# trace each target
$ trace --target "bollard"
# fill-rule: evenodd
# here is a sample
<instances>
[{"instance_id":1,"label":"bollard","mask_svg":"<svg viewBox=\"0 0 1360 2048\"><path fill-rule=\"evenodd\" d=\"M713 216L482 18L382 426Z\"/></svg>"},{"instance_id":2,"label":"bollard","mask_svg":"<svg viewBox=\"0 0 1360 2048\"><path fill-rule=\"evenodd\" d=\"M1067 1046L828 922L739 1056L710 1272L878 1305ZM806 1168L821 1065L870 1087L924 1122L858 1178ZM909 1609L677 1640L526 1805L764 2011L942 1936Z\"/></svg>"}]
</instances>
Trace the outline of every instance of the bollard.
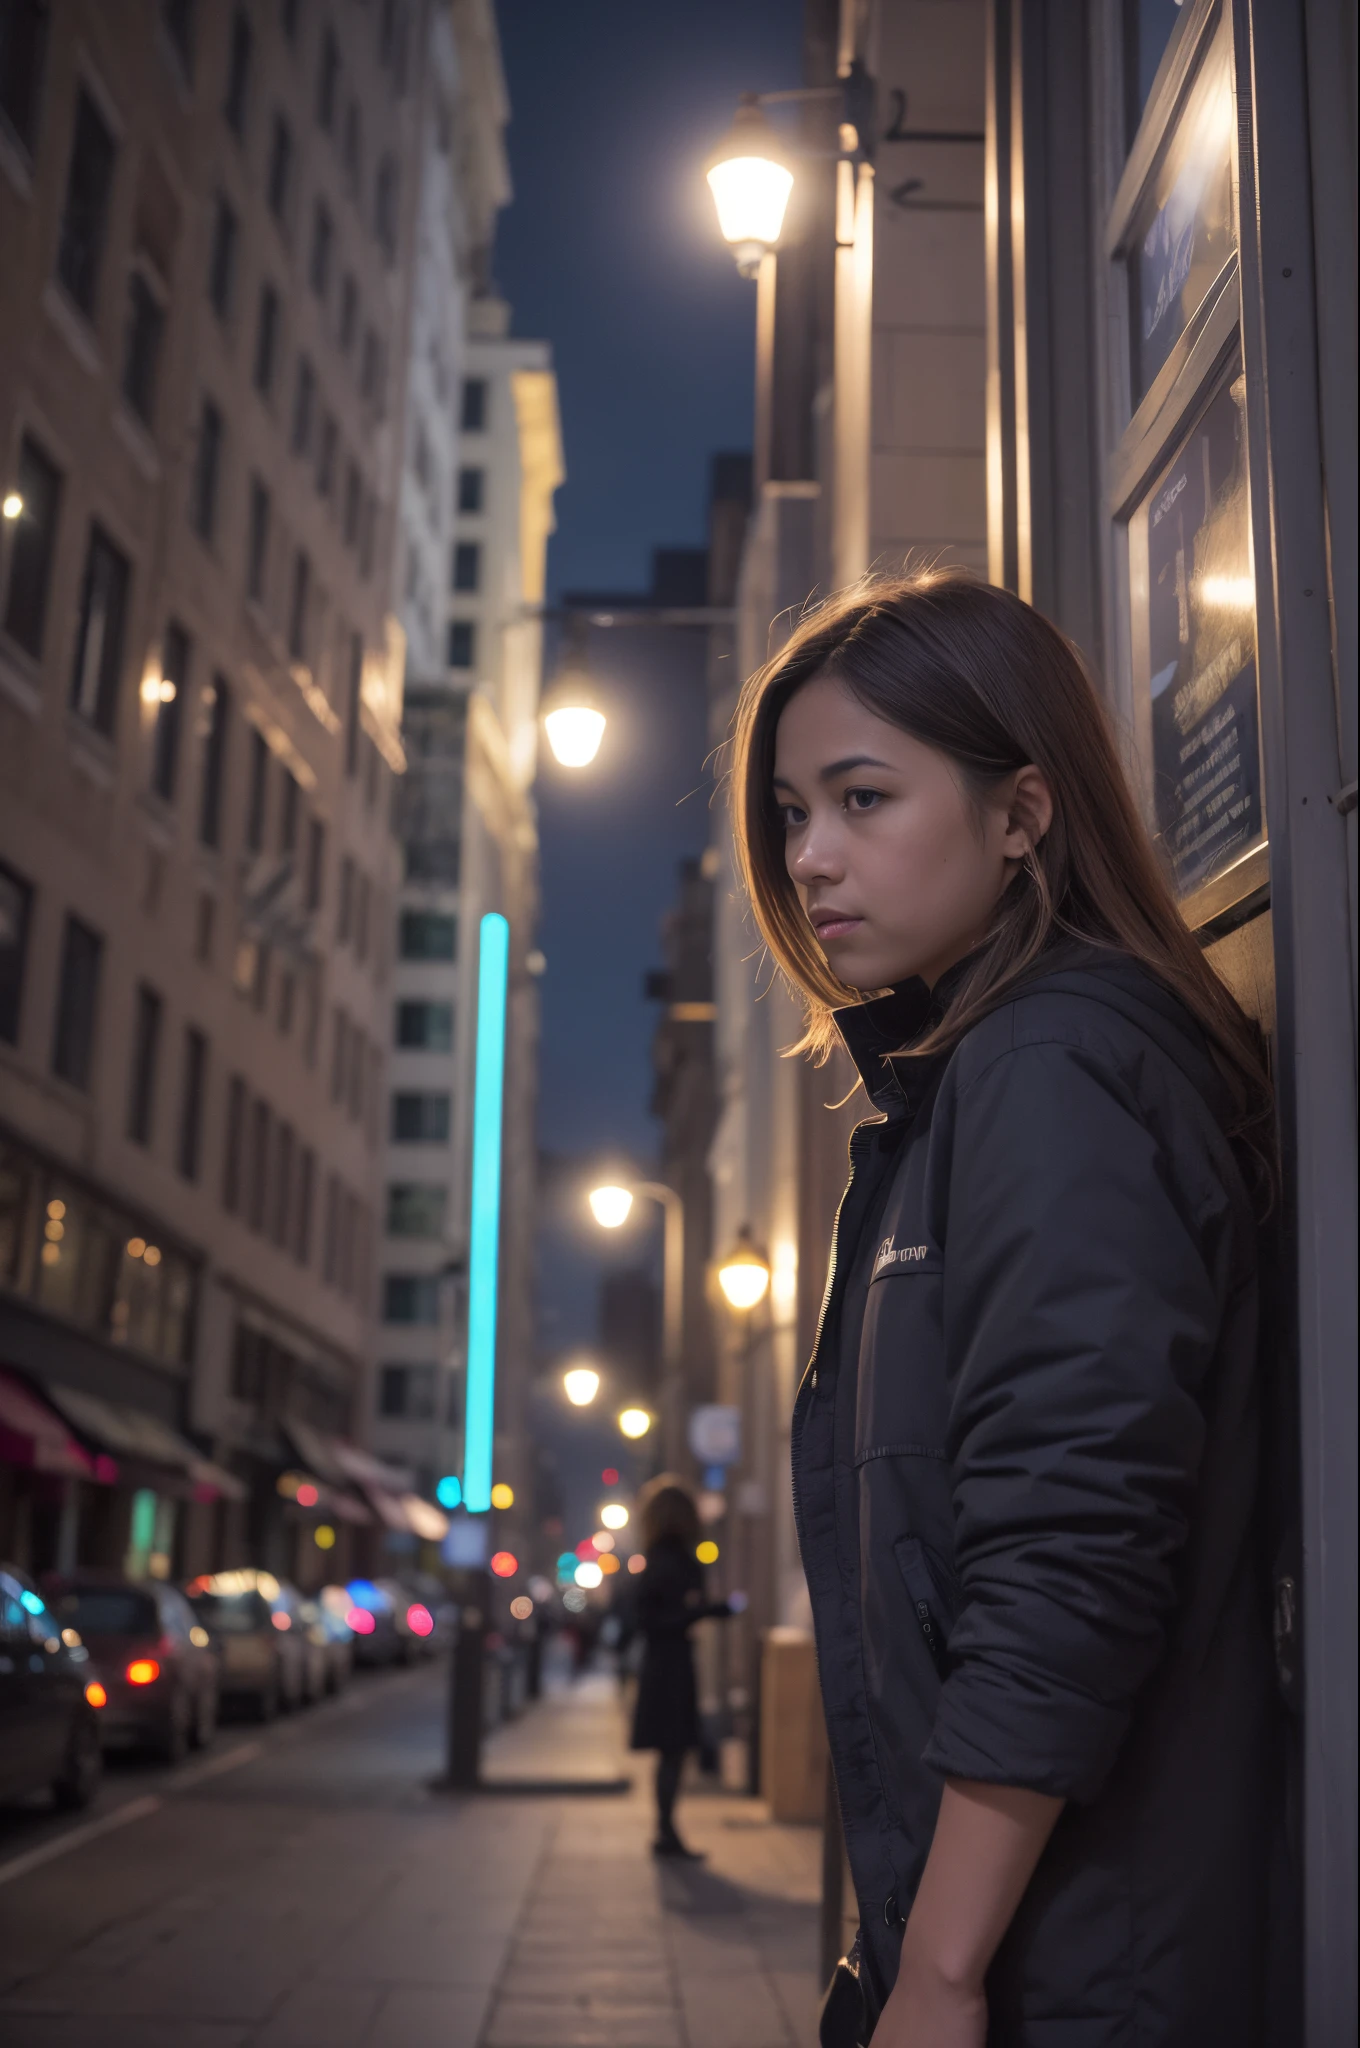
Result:
<instances>
[{"instance_id":1,"label":"bollard","mask_svg":"<svg viewBox=\"0 0 1360 2048\"><path fill-rule=\"evenodd\" d=\"M489 1585L484 1573L467 1571L463 1576L458 1633L451 1653L446 1740L446 1783L452 1788L471 1789L479 1785L483 1711L484 1653Z\"/></svg>"}]
</instances>

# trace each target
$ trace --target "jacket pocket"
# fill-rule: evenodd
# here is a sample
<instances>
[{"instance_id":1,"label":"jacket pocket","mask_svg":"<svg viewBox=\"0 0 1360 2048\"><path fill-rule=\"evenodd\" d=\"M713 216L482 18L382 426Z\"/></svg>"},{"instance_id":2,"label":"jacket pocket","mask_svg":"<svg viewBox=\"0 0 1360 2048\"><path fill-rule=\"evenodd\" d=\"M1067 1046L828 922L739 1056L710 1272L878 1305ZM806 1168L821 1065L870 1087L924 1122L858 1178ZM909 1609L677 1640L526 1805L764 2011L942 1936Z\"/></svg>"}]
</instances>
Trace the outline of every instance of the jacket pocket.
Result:
<instances>
[{"instance_id":1,"label":"jacket pocket","mask_svg":"<svg viewBox=\"0 0 1360 2048\"><path fill-rule=\"evenodd\" d=\"M939 1676L943 1679L948 1673L947 1637L954 1616L939 1587L927 1551L918 1537L907 1535L897 1538L893 1547L921 1634Z\"/></svg>"}]
</instances>

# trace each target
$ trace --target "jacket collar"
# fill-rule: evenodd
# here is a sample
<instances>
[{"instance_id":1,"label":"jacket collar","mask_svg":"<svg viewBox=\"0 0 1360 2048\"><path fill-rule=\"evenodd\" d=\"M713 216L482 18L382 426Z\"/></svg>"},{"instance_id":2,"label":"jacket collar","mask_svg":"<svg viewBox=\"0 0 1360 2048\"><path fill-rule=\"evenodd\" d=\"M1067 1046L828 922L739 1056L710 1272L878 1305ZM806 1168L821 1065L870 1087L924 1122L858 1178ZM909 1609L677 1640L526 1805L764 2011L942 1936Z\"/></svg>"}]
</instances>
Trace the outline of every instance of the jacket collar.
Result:
<instances>
[{"instance_id":1,"label":"jacket collar","mask_svg":"<svg viewBox=\"0 0 1360 2048\"><path fill-rule=\"evenodd\" d=\"M914 1111L936 1069L937 1061L908 1059L894 1062L894 1057L939 1022L968 964L966 958L947 971L932 990L917 976L896 985L883 995L832 1013L839 1033L873 1106L887 1116Z\"/></svg>"}]
</instances>

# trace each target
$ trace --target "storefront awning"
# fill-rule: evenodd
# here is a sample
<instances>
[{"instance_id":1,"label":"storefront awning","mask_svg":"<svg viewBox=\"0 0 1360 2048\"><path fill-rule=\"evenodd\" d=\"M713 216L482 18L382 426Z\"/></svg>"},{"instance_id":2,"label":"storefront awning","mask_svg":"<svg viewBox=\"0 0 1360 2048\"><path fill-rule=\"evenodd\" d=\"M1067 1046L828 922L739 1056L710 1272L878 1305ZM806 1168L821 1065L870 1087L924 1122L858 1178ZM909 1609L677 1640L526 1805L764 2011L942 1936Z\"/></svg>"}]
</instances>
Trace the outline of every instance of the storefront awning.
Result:
<instances>
[{"instance_id":1,"label":"storefront awning","mask_svg":"<svg viewBox=\"0 0 1360 2048\"><path fill-rule=\"evenodd\" d=\"M198 1498L222 1497L239 1501L246 1497L245 1485L233 1475L204 1457L171 1427L145 1411L109 1400L81 1389L54 1384L46 1388L50 1400L81 1434L113 1454L170 1470L188 1477Z\"/></svg>"},{"instance_id":2,"label":"storefront awning","mask_svg":"<svg viewBox=\"0 0 1360 2048\"><path fill-rule=\"evenodd\" d=\"M21 1380L0 1369L0 1460L46 1473L81 1478L95 1477L93 1459L75 1442L61 1417L43 1402Z\"/></svg>"},{"instance_id":3,"label":"storefront awning","mask_svg":"<svg viewBox=\"0 0 1360 2048\"><path fill-rule=\"evenodd\" d=\"M412 1493L395 1494L369 1484L366 1490L380 1519L387 1528L395 1533L410 1534L423 1541L441 1542L449 1527L448 1518L441 1510Z\"/></svg>"}]
</instances>

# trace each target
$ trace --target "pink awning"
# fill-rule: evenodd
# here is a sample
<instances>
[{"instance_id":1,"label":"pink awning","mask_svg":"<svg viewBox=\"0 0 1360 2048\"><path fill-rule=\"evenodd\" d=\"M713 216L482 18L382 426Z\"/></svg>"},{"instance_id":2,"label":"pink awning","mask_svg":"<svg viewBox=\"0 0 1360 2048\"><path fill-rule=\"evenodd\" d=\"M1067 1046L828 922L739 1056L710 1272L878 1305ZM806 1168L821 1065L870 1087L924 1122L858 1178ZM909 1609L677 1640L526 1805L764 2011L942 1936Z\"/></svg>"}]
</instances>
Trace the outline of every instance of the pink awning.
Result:
<instances>
[{"instance_id":1,"label":"pink awning","mask_svg":"<svg viewBox=\"0 0 1360 2048\"><path fill-rule=\"evenodd\" d=\"M84 1478L96 1477L92 1459L76 1443L61 1418L35 1396L23 1381L0 1369L0 1459L47 1473Z\"/></svg>"}]
</instances>

